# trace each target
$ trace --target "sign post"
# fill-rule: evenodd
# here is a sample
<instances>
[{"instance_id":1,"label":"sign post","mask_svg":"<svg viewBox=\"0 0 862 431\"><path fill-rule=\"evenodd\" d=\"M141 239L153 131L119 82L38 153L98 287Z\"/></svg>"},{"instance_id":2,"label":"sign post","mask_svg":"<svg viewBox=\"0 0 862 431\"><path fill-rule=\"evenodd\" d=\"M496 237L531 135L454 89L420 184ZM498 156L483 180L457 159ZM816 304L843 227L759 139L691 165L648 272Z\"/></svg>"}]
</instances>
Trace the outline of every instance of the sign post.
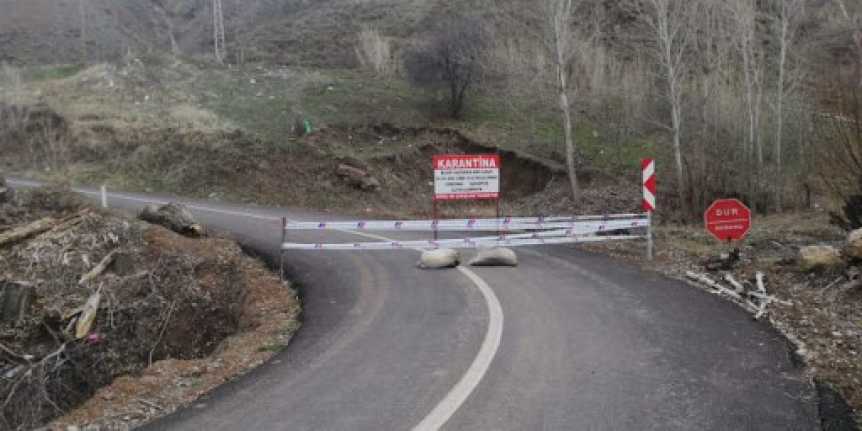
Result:
<instances>
[{"instance_id":1,"label":"sign post","mask_svg":"<svg viewBox=\"0 0 862 431\"><path fill-rule=\"evenodd\" d=\"M437 155L433 156L434 185L433 219L438 220L437 206L439 201L470 200L497 200L497 216L500 217L500 174L501 160L499 154L483 154L481 155ZM437 239L437 231L435 230L433 239Z\"/></svg>"},{"instance_id":2,"label":"sign post","mask_svg":"<svg viewBox=\"0 0 862 431\"><path fill-rule=\"evenodd\" d=\"M287 217L282 217L281 224L281 242L283 245L286 241L287 221ZM280 278L283 282L285 280L284 273L284 253L285 253L284 249L280 247Z\"/></svg>"},{"instance_id":3,"label":"sign post","mask_svg":"<svg viewBox=\"0 0 862 431\"><path fill-rule=\"evenodd\" d=\"M751 227L751 212L749 208L737 199L722 199L714 202L708 207L704 214L704 219L706 228L714 237L720 241L730 243L736 240L742 240L748 233Z\"/></svg>"},{"instance_id":4,"label":"sign post","mask_svg":"<svg viewBox=\"0 0 862 431\"><path fill-rule=\"evenodd\" d=\"M647 256L648 260L653 260L654 256L654 247L652 225L652 215L656 207L656 184L655 163L655 159L642 159L642 166L643 205L643 209L647 214L648 221L647 232Z\"/></svg>"}]
</instances>

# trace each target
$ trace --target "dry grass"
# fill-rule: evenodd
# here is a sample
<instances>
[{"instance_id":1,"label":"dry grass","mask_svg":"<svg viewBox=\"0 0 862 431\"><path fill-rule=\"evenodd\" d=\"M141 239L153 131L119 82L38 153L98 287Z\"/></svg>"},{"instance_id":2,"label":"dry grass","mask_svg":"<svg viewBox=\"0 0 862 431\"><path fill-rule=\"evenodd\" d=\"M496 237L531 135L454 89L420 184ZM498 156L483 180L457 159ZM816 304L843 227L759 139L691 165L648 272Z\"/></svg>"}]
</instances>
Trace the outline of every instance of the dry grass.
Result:
<instances>
[{"instance_id":1,"label":"dry grass","mask_svg":"<svg viewBox=\"0 0 862 431\"><path fill-rule=\"evenodd\" d=\"M399 60L395 53L393 43L391 39L384 36L377 29L371 28L366 28L357 33L356 54L361 66L375 73L378 77L385 78L390 78L396 75L398 68Z\"/></svg>"}]
</instances>

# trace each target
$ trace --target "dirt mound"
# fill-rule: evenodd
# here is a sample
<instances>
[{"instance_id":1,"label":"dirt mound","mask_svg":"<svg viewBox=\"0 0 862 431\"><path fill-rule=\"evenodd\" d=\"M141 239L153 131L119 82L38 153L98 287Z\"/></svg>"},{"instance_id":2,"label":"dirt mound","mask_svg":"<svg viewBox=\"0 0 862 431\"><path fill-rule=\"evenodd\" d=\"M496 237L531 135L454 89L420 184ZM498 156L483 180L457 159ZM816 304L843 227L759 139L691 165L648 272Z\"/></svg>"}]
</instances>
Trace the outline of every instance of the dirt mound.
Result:
<instances>
[{"instance_id":1,"label":"dirt mound","mask_svg":"<svg viewBox=\"0 0 862 431\"><path fill-rule=\"evenodd\" d=\"M121 375L138 372L153 362L165 358L192 359L211 354L222 340L239 329L247 285L239 268L242 252L234 242L216 239L197 240L200 245L190 248L183 238L165 229L85 207L71 192L55 189L19 192L14 203L0 207L0 220L14 222L19 227L38 219L51 221L48 229L10 245L0 246L0 280L32 288L33 304L22 310L19 320L0 322L0 398L5 401L0 407L0 429L33 428L89 398L96 390ZM91 307L95 319L87 323L87 307ZM188 250L209 250L205 253L193 253Z\"/></svg>"},{"instance_id":2,"label":"dirt mound","mask_svg":"<svg viewBox=\"0 0 862 431\"><path fill-rule=\"evenodd\" d=\"M69 128L63 118L43 106L39 118L51 118L52 129L63 139L62 151L53 151L53 144L34 145L37 155L31 159L0 152L0 163L21 170L21 166L31 166L28 175L44 176L44 168L52 166L51 160L68 160L69 171L59 173L68 178L92 184L106 182L116 189L172 192L192 197L225 199L269 205L282 205L346 213L401 217L430 216L432 211L433 181L431 159L434 154L497 153L503 162L501 185L503 196L503 212L513 215L532 213L582 213L628 211L639 202L637 181L629 179L610 178L585 166L579 170L581 182L587 191L585 201L575 206L569 198L565 182L565 170L559 163L518 152L502 150L470 139L457 130L444 128L403 128L385 124L357 127L330 127L313 132L288 145L265 141L243 131L197 130L166 128L114 128L109 125L80 122ZM493 204L448 203L442 207L442 216L491 215L495 211ZM32 130L26 126L14 129L21 139L42 142L39 126ZM358 190L356 175L344 175L348 172L362 173Z\"/></svg>"}]
</instances>

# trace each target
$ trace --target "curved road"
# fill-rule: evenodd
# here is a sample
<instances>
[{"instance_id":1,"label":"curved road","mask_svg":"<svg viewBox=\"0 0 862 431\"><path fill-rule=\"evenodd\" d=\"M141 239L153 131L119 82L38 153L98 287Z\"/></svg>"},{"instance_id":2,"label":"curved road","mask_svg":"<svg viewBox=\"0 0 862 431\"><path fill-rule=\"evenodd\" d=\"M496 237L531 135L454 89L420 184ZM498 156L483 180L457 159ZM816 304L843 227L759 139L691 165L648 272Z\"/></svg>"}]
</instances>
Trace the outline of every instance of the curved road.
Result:
<instances>
[{"instance_id":1,"label":"curved road","mask_svg":"<svg viewBox=\"0 0 862 431\"><path fill-rule=\"evenodd\" d=\"M289 273L304 299L304 324L286 350L246 376L219 388L192 407L149 425L147 429L186 430L392 430L423 429L500 430L819 430L815 392L791 359L786 341L767 325L753 321L744 311L717 297L605 257L589 254L568 246L519 249L520 267L422 272L414 267L417 252L293 252L287 255ZM186 201L208 226L230 232L249 248L274 259L280 240L280 216L301 220L319 219L321 214ZM145 201L165 201L169 198L147 195L111 194L111 206L136 210ZM327 234L326 241L357 241L354 233ZM320 232L292 235L292 240L313 242ZM13 186L32 186L30 182L10 181Z\"/></svg>"}]
</instances>

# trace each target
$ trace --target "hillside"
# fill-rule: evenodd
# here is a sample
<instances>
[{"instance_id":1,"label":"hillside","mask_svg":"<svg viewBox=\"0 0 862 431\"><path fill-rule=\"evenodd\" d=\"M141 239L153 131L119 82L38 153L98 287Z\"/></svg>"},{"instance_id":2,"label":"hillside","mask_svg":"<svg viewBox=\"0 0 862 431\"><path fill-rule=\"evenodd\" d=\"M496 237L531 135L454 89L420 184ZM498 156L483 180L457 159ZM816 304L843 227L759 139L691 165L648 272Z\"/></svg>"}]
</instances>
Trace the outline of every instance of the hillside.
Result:
<instances>
[{"instance_id":1,"label":"hillside","mask_svg":"<svg viewBox=\"0 0 862 431\"><path fill-rule=\"evenodd\" d=\"M114 60L128 53L168 52L172 50L172 35L180 52L189 55L209 53L212 42L212 19L210 2L206 0L2 0L0 20L0 62L27 64L92 62ZM443 2L427 1L374 0L370 1L342 0L308 1L304 0L225 0L224 7L228 51L237 57L242 50L246 61L263 60L292 65L355 66L351 37L365 25L377 26L393 36L406 36L412 34L417 26L425 24L429 15L445 7Z\"/></svg>"}]
</instances>

